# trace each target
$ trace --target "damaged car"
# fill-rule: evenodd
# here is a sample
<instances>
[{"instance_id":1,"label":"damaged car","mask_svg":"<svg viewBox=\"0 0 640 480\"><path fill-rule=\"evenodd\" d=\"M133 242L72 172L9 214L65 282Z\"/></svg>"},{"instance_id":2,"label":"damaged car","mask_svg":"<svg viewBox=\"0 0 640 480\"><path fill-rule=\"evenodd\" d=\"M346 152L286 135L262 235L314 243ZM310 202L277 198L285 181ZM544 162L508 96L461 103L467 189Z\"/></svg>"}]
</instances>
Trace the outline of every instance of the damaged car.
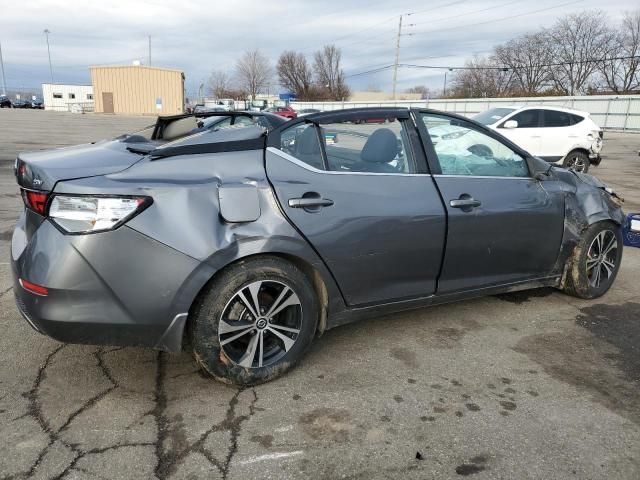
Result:
<instances>
[{"instance_id":1,"label":"damaged car","mask_svg":"<svg viewBox=\"0 0 640 480\"><path fill-rule=\"evenodd\" d=\"M37 331L68 343L144 346L170 352L191 351L200 367L223 382L249 386L273 379L298 364L314 340L326 330L353 321L389 313L528 288L555 287L585 300L600 297L612 286L621 263L623 214L617 195L593 177L555 167L533 156L493 130L461 116L426 109L364 108L311 114L270 128L255 124L192 131L193 121L184 116L159 119L151 135L125 135L114 140L18 155L15 172L25 206L12 236L11 257L16 303L25 320Z\"/></svg>"}]
</instances>

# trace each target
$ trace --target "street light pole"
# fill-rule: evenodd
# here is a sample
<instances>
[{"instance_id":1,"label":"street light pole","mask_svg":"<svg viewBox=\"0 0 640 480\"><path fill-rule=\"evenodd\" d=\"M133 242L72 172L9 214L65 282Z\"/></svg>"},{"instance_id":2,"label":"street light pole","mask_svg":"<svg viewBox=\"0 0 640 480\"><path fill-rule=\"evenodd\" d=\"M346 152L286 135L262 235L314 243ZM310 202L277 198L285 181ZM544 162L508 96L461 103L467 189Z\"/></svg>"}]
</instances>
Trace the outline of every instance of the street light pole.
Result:
<instances>
[{"instance_id":1,"label":"street light pole","mask_svg":"<svg viewBox=\"0 0 640 480\"><path fill-rule=\"evenodd\" d=\"M3 61L1 43L0 46L0 68L2 71L2 94L6 96L6 82L4 65Z\"/></svg>"},{"instance_id":2,"label":"street light pole","mask_svg":"<svg viewBox=\"0 0 640 480\"><path fill-rule=\"evenodd\" d=\"M150 67L152 65L151 56L151 37L149 34L148 39L148 63Z\"/></svg>"},{"instance_id":3,"label":"street light pole","mask_svg":"<svg viewBox=\"0 0 640 480\"><path fill-rule=\"evenodd\" d=\"M49 39L49 35L51 32L47 29L45 29L44 32L46 39L47 46L48 56L50 71L51 82L53 85L54 81L52 66L50 51Z\"/></svg>"}]
</instances>

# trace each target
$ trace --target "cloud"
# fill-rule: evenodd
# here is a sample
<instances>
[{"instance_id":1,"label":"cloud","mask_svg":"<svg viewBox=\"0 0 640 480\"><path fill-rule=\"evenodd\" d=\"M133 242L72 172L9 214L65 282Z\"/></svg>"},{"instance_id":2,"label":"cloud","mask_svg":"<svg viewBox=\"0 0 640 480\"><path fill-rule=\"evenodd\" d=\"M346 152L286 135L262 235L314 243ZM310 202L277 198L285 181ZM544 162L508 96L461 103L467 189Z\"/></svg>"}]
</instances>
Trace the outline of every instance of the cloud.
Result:
<instances>
[{"instance_id":1,"label":"cloud","mask_svg":"<svg viewBox=\"0 0 640 480\"><path fill-rule=\"evenodd\" d=\"M185 72L187 89L191 93L215 69L231 71L237 58L246 50L260 48L274 63L284 49L299 50L310 56L324 44L334 42L342 48L345 71L350 74L393 63L399 13L420 12L405 18L405 32L414 34L402 37L401 62L441 65L462 65L472 54L488 52L493 45L528 31L551 25L558 16L585 8L603 8L600 0L585 0L580 3L506 21L497 21L474 27L469 25L565 3L552 0L543 0L533 5L525 0L441 0L426 9L423 1L392 2L373 0L365 4L360 0L259 1L253 0L204 2L192 0L170 1L144 1L104 0L99 2L48 0L32 0L20 3L3 0L0 34L8 84L12 88L35 87L50 80L44 29L50 29L51 54L55 81L61 83L89 83L88 65L131 63L134 59L147 63L149 34L152 40L152 64L181 69ZM444 71L403 70L398 74L401 89L418 83L441 88ZM392 71L385 71L369 76L354 77L349 81L355 90L373 85L390 91ZM607 1L607 12L615 20L628 5L627 0Z\"/></svg>"}]
</instances>

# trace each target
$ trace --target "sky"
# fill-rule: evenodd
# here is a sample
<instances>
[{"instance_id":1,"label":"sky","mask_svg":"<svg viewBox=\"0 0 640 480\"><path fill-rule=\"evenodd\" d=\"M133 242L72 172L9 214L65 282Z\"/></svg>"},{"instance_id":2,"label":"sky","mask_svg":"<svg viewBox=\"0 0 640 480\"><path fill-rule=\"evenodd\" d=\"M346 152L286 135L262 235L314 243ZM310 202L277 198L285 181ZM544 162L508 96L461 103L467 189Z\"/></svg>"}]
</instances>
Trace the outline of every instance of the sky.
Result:
<instances>
[{"instance_id":1,"label":"sky","mask_svg":"<svg viewBox=\"0 0 640 480\"><path fill-rule=\"evenodd\" d=\"M390 92L393 72L388 70L366 75L360 73L394 63L399 16L403 15L400 62L444 67L434 70L401 68L398 73L398 92L419 84L435 90L442 90L446 67L460 66L475 54L487 54L493 46L525 33L551 27L557 18L566 14L598 9L613 23L618 22L624 11L636 8L636 2L631 0L481 0L411 0L407 1L373 0L288 0L193 1L51 0L0 0L0 37L7 87L12 90L34 89L51 80L44 30L48 28L54 83L90 84L88 65L148 63L148 36L151 36L151 65L182 69L185 73L187 93L193 95L214 69L233 72L234 64L244 51L259 48L274 65L283 49L301 51L312 61L313 52L331 42L342 49L344 71L352 90L378 89ZM281 91L275 76L270 93Z\"/></svg>"}]
</instances>

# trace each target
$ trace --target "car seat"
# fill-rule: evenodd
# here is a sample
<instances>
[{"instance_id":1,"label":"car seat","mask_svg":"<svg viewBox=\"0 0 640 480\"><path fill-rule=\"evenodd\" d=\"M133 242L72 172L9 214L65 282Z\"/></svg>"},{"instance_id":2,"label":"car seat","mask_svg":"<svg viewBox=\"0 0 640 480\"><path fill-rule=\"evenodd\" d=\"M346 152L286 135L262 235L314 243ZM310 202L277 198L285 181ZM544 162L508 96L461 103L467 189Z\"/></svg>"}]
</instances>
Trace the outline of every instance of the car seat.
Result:
<instances>
[{"instance_id":1,"label":"car seat","mask_svg":"<svg viewBox=\"0 0 640 480\"><path fill-rule=\"evenodd\" d=\"M388 163L393 161L398 154L398 143L396 135L389 128L380 128L373 132L365 144L361 152L360 156L363 163L363 171L378 173L393 173L398 171Z\"/></svg>"}]
</instances>

